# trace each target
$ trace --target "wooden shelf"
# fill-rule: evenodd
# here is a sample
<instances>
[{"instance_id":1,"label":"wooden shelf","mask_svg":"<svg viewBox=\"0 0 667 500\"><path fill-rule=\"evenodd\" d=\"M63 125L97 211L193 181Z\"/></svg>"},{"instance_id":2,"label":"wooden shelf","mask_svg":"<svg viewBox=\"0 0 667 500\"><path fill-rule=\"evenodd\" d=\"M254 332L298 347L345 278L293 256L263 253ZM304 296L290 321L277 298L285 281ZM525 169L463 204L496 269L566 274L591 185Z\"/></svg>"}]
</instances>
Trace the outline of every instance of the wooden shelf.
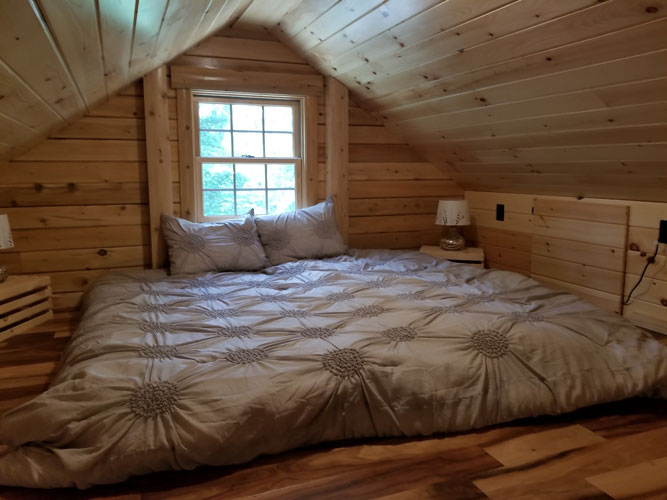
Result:
<instances>
[{"instance_id":1,"label":"wooden shelf","mask_svg":"<svg viewBox=\"0 0 667 500\"><path fill-rule=\"evenodd\" d=\"M24 332L52 318L53 316L51 296L52 294L50 277L21 275L19 276L10 276L7 281L0 283L0 341Z\"/></svg>"},{"instance_id":2,"label":"wooden shelf","mask_svg":"<svg viewBox=\"0 0 667 500\"><path fill-rule=\"evenodd\" d=\"M445 250L438 246L422 246L419 252L424 253L436 258L457 262L468 263L483 268L485 259L484 251L482 248L472 247L467 247L461 250L455 251L449 250Z\"/></svg>"}]
</instances>

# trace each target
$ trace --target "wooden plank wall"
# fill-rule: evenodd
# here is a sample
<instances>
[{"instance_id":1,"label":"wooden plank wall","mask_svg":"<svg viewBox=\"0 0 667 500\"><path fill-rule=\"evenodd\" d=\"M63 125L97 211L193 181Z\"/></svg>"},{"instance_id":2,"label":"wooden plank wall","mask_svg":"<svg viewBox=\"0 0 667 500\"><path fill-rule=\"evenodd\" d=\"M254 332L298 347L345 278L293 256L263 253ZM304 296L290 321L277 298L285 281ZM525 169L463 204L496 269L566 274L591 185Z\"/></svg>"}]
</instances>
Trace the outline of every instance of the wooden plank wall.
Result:
<instances>
[{"instance_id":1,"label":"wooden plank wall","mask_svg":"<svg viewBox=\"0 0 667 500\"><path fill-rule=\"evenodd\" d=\"M439 198L455 196L463 196L463 192L443 170L426 160L386 127L355 104L351 104L349 125L350 151L349 180L350 246L361 248L416 248L422 245L434 244L440 239L442 227L435 225L435 215Z\"/></svg>"},{"instance_id":2,"label":"wooden plank wall","mask_svg":"<svg viewBox=\"0 0 667 500\"><path fill-rule=\"evenodd\" d=\"M349 206L349 243L351 247L413 248L438 241L441 229L433 223L438 199L447 196L463 196L463 192L448 175L413 151L408 145L354 103L350 102L348 119L349 155L348 178ZM294 74L313 75L318 72L269 33L243 30L226 30L204 41L171 63L181 69L188 66L205 67L236 71L252 71L259 75L267 75L287 71ZM326 195L327 130L325 97L318 97L318 155L319 159L317 201L323 200Z\"/></svg>"},{"instance_id":3,"label":"wooden plank wall","mask_svg":"<svg viewBox=\"0 0 667 500\"><path fill-rule=\"evenodd\" d=\"M56 315L54 322L40 327L40 331L62 330L64 335L76 322L82 295L91 281L110 269L140 268L151 266L143 88L140 81L127 87L110 100L12 162L0 164L0 212L8 212L17 247L0 255L12 273L48 274L52 277ZM432 223L439 197L463 193L449 177L417 155L412 149L354 104L349 105L349 191L351 247L414 248L437 240L441 230ZM206 40L175 60L174 64L234 69L242 68L265 72L288 71L297 74L317 74L315 70L266 32L229 31ZM175 91L168 90L173 203L174 214L180 215L180 194L177 122ZM325 197L324 168L326 157L326 126L324 118L324 99L320 99L318 119L319 180L318 199Z\"/></svg>"},{"instance_id":4,"label":"wooden plank wall","mask_svg":"<svg viewBox=\"0 0 667 500\"><path fill-rule=\"evenodd\" d=\"M473 224L465 230L468 240L484 248L488 267L514 271L530 276L535 246L541 241L533 223L533 209L536 200L576 203L577 199L568 197L540 196L524 194L466 191L466 198L469 202ZM628 206L630 211L627 238L624 281L626 295L637 281L646 262L646 258L654 252L660 219L667 219L667 203L596 199L584 199L579 203ZM633 295L631 302L623 308L623 315L638 325L667 334L667 245L661 245L656 263L649 267L643 282ZM566 282L571 290L575 290L591 299L597 297L600 305L609 304L608 298L602 291L583 283ZM496 204L503 204L505 208L505 222L495 221ZM613 242L623 237L619 233ZM618 244L602 245L611 248Z\"/></svg>"},{"instance_id":5,"label":"wooden plank wall","mask_svg":"<svg viewBox=\"0 0 667 500\"><path fill-rule=\"evenodd\" d=\"M330 77L326 81L325 105L327 128L326 141L327 147L326 194L333 200L335 207L335 213L338 226L344 241L348 243L349 225L349 185L348 181L349 159L349 97L347 88L335 79Z\"/></svg>"},{"instance_id":6,"label":"wooden plank wall","mask_svg":"<svg viewBox=\"0 0 667 500\"><path fill-rule=\"evenodd\" d=\"M2 253L0 259L9 265L10 273L50 274L53 283L55 320L39 329L57 328L66 331L76 321L82 294L92 280L110 269L140 268L150 264L150 240L148 228L148 199L143 97L139 86L132 85L70 126L53 134L44 142L15 160L0 166L0 211L8 213L16 245L14 249Z\"/></svg>"},{"instance_id":7,"label":"wooden plank wall","mask_svg":"<svg viewBox=\"0 0 667 500\"><path fill-rule=\"evenodd\" d=\"M442 229L434 224L438 200L448 196L463 196L463 191L441 169L425 160L400 138L387 129L382 123L351 101L349 108L349 164L348 168L349 198L349 246L357 248L416 248L425 244L434 244L439 240ZM324 112L321 108L320 117L320 151L319 186L320 200L324 199L325 188L326 154Z\"/></svg>"},{"instance_id":8,"label":"wooden plank wall","mask_svg":"<svg viewBox=\"0 0 667 500\"><path fill-rule=\"evenodd\" d=\"M166 267L168 260L166 244L162 234L161 221L162 214L172 211L173 199L172 184L169 109L169 80L167 67L163 65L145 76L143 80L144 95L147 171L149 198L149 212L151 239L151 264L154 269Z\"/></svg>"},{"instance_id":9,"label":"wooden plank wall","mask_svg":"<svg viewBox=\"0 0 667 500\"><path fill-rule=\"evenodd\" d=\"M575 292L586 299L618 314L622 312L629 209L628 205L610 205L569 200L557 200L536 198L533 203L531 257L531 277L554 288Z\"/></svg>"},{"instance_id":10,"label":"wooden plank wall","mask_svg":"<svg viewBox=\"0 0 667 500\"><path fill-rule=\"evenodd\" d=\"M301 75L305 78L319 77L319 73L270 34L262 31L238 30L226 29L206 39L172 61L169 66L176 68L182 73L197 74L204 69L215 70L216 75L232 74L236 75L231 82L235 88L249 77L253 87L249 91L258 92L257 82L263 80L270 83L275 75ZM323 98L318 97L318 120L323 126L324 115ZM179 147L177 133L172 136L172 147L178 152ZM177 118L176 108L170 108L170 118L175 122ZM180 204L175 204L174 211L180 214ZM188 178L187 172L180 172L182 179ZM323 199L323 191L319 194L318 199ZM319 150L324 145L318 145Z\"/></svg>"}]
</instances>

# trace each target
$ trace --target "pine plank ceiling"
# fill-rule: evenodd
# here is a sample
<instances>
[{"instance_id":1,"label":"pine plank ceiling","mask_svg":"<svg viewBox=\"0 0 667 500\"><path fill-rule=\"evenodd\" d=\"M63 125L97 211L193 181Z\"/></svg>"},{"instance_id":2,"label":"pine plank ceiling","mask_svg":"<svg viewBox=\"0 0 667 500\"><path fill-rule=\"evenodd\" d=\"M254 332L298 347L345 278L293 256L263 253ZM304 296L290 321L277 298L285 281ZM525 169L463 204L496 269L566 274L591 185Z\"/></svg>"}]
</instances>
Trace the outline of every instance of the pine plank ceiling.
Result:
<instances>
[{"instance_id":1,"label":"pine plank ceiling","mask_svg":"<svg viewBox=\"0 0 667 500\"><path fill-rule=\"evenodd\" d=\"M464 189L662 201L667 199L667 0L134 0L3 0L0 6L0 155L8 156L71 121L124 86L221 28L268 30L323 73L334 76L348 86L356 102L383 119L428 159L444 167Z\"/></svg>"}]
</instances>

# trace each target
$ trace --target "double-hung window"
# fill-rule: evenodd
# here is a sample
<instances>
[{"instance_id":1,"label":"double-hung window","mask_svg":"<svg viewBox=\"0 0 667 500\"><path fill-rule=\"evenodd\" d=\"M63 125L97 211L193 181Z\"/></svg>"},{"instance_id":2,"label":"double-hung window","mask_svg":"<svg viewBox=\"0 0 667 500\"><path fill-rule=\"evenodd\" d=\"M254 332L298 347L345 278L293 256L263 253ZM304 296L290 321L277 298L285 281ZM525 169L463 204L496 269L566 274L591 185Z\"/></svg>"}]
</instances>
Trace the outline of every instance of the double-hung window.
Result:
<instances>
[{"instance_id":1,"label":"double-hung window","mask_svg":"<svg viewBox=\"0 0 667 500\"><path fill-rule=\"evenodd\" d=\"M199 95L195 94L193 98L195 153L195 176L197 199L197 219L201 221L213 220L241 216L253 208L256 215L277 213L294 210L300 206L299 198L303 157L301 117L302 101L297 98L291 98Z\"/></svg>"}]
</instances>

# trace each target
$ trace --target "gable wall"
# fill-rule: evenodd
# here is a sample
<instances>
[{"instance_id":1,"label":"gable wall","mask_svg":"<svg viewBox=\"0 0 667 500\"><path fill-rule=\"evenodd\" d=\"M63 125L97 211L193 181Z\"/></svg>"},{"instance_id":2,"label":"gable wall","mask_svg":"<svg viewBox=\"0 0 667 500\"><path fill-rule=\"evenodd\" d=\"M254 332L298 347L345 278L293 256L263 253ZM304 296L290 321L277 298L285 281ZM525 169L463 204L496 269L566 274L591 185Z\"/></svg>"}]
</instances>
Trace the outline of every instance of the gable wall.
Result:
<instances>
[{"instance_id":1,"label":"gable wall","mask_svg":"<svg viewBox=\"0 0 667 500\"><path fill-rule=\"evenodd\" d=\"M0 259L8 265L11 273L48 274L52 279L56 317L53 325L45 326L67 331L76 319L82 294L92 280L109 269L141 268L150 264L150 241L148 231L148 199L143 99L140 85L132 85L67 128L51 135L49 139L10 163L0 166L0 212L8 213L16 247L2 253Z\"/></svg>"},{"instance_id":2,"label":"gable wall","mask_svg":"<svg viewBox=\"0 0 667 500\"><path fill-rule=\"evenodd\" d=\"M51 329L67 334L76 323L83 294L91 281L108 270L151 267L143 89L141 82L136 82L67 128L51 135L47 140L15 160L0 165L0 212L8 214L17 245L14 249L0 253L0 259L8 265L11 273L47 274L52 276L56 319L39 330ZM439 237L439 228L433 224L435 208L440 197L464 193L436 167L426 162L365 112L352 103L349 110L350 162L350 245L356 247L413 248L425 243L434 243ZM280 43L261 33L230 32L203 42L178 59L179 64L233 67L262 64L269 75L272 68L290 66L294 71L313 72L305 63ZM177 120L175 92L169 91L169 104L174 214L180 215ZM326 129L324 103L322 98L319 107L319 200L325 197Z\"/></svg>"}]
</instances>

